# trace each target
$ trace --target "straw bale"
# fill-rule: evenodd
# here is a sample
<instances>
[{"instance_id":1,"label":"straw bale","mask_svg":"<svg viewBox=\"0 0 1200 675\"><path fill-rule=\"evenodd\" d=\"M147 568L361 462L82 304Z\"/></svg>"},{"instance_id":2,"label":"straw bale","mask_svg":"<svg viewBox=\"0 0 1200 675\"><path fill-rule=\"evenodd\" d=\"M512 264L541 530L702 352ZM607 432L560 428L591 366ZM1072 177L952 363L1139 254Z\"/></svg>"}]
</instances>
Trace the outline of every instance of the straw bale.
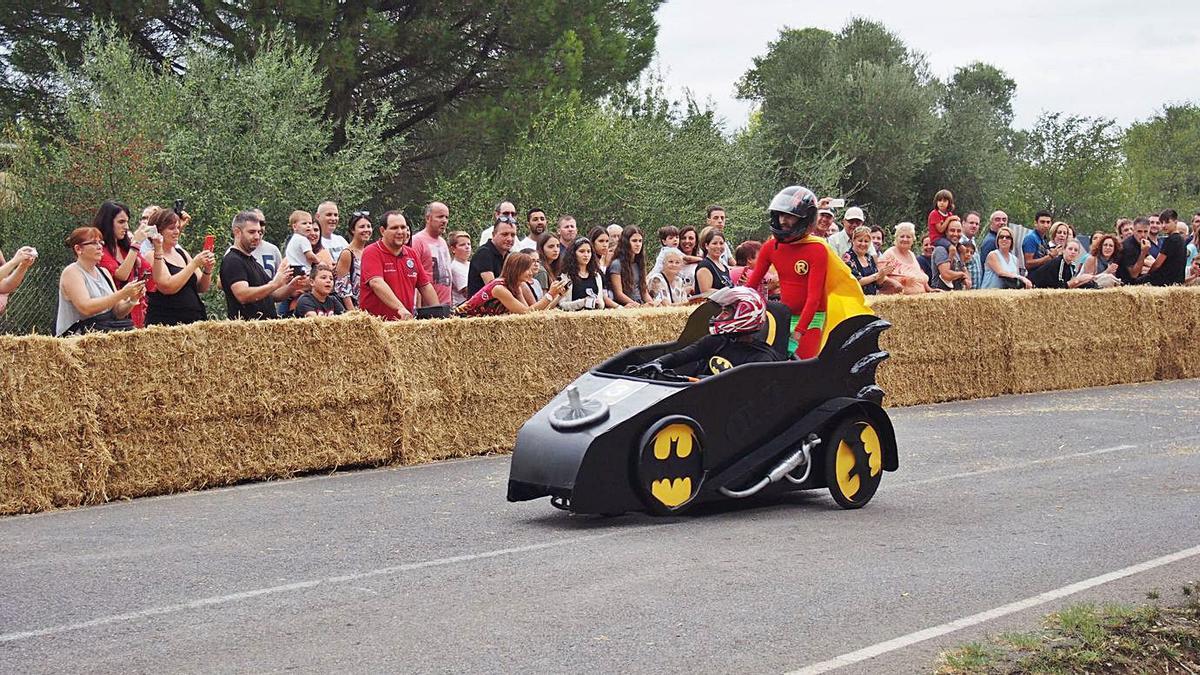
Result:
<instances>
[{"instance_id":1,"label":"straw bale","mask_svg":"<svg viewBox=\"0 0 1200 675\"><path fill-rule=\"evenodd\" d=\"M0 337L0 423L0 515L38 511L88 502L103 494L103 479L113 460L97 443L98 431L95 412L98 402L93 391L83 384L104 375L83 369L71 342L49 337L30 336L26 337Z\"/></svg>"},{"instance_id":2,"label":"straw bale","mask_svg":"<svg viewBox=\"0 0 1200 675\"><path fill-rule=\"evenodd\" d=\"M394 436L402 421L393 417L401 409L393 403L396 393L379 321L362 316L263 322L216 322L168 328L154 328L127 334L93 335L78 339L84 368L103 375L97 416L101 440L116 461L107 478L107 497L124 498L276 477L346 465L385 463L392 458Z\"/></svg>"},{"instance_id":3,"label":"straw bale","mask_svg":"<svg viewBox=\"0 0 1200 675\"><path fill-rule=\"evenodd\" d=\"M548 312L525 315L388 324L385 328L393 353L400 355L395 369L400 382L407 422L403 431L403 461L408 463L510 450L521 424L582 372L627 347L675 339L687 319L688 310L668 308L579 313Z\"/></svg>"},{"instance_id":4,"label":"straw bale","mask_svg":"<svg viewBox=\"0 0 1200 675\"><path fill-rule=\"evenodd\" d=\"M1147 345L1148 350L1154 353L1156 364L1155 379L1161 380L1200 377L1200 356L1196 349L1196 340L1200 333L1200 287L1172 287L1164 289L1148 289L1144 297L1144 312L1153 312L1160 337L1157 345Z\"/></svg>"},{"instance_id":5,"label":"straw bale","mask_svg":"<svg viewBox=\"0 0 1200 675\"><path fill-rule=\"evenodd\" d=\"M877 380L887 394L887 405L899 406L988 397L1010 393L1013 389L1012 373L1005 360L1012 334L1014 293L1001 291L973 291L969 293L947 293L912 296L884 296L872 299L871 304L875 312L892 323L893 327L883 334L880 345L890 353L890 358L881 365Z\"/></svg>"},{"instance_id":6,"label":"straw bale","mask_svg":"<svg viewBox=\"0 0 1200 675\"><path fill-rule=\"evenodd\" d=\"M1017 294L1014 318L1014 337L1009 360L1014 373L1014 393L1060 390L1153 380L1155 372L1153 349L1157 333L1153 314L1145 311L1145 289L1114 288L1103 290L1051 290L1031 291ZM1130 345L1146 345L1142 347L1130 349Z\"/></svg>"}]
</instances>

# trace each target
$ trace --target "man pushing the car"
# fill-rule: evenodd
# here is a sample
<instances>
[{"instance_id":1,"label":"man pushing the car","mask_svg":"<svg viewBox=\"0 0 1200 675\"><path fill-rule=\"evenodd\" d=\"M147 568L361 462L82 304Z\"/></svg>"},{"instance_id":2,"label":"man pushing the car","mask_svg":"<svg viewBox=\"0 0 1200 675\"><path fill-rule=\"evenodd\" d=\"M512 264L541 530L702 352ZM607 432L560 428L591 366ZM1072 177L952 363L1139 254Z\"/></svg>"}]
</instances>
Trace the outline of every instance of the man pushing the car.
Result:
<instances>
[{"instance_id":1,"label":"man pushing the car","mask_svg":"<svg viewBox=\"0 0 1200 675\"><path fill-rule=\"evenodd\" d=\"M741 284L750 289L757 288L773 265L779 277L781 300L792 311L790 352L803 359L815 357L820 351L829 332L845 318L861 314L874 314L865 304L865 299L860 286L832 247L822 238L809 232L817 216L817 197L803 186L789 186L780 191L771 201L769 207L772 236L760 251L753 271Z\"/></svg>"}]
</instances>

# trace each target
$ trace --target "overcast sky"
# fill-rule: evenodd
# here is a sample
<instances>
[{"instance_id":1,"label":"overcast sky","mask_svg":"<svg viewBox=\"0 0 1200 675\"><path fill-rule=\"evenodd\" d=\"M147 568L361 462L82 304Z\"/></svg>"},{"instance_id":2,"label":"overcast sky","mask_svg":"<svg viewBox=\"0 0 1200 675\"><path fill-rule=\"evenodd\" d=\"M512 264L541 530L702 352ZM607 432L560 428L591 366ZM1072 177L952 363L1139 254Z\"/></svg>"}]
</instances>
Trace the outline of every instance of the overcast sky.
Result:
<instances>
[{"instance_id":1,"label":"overcast sky","mask_svg":"<svg viewBox=\"0 0 1200 675\"><path fill-rule=\"evenodd\" d=\"M1200 2L1192 0L1161 1L1008 0L995 3L968 2L864 0L852 3L814 2L810 0L667 0L657 14L659 26L657 67L662 71L671 95L678 98L686 87L702 102L710 98L731 129L745 125L751 104L734 98L735 82L751 67L753 58L763 54L782 28L818 27L837 33L853 15L880 21L910 47L926 54L934 75L944 80L959 67L978 60L997 66L1016 81L1015 127L1029 127L1043 110L1114 118L1122 125L1151 116L1165 103L1200 102Z\"/></svg>"}]
</instances>

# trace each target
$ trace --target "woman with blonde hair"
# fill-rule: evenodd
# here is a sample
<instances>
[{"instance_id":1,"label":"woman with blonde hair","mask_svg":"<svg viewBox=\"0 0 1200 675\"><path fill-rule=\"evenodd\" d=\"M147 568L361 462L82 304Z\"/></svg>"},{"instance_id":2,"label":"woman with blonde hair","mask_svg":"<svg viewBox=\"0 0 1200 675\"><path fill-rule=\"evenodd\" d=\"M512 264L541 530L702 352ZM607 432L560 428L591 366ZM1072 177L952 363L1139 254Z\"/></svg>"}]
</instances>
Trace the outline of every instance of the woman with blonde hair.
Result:
<instances>
[{"instance_id":1,"label":"woman with blonde hair","mask_svg":"<svg viewBox=\"0 0 1200 675\"><path fill-rule=\"evenodd\" d=\"M985 268L981 288L988 289L998 289L1007 288L1014 289L1023 287L1027 289L1032 287L1031 281L1020 274L1017 255L1014 251L1014 237L1013 232L1008 226L1002 226L997 231L997 248L990 252L985 262Z\"/></svg>"},{"instance_id":2,"label":"woman with blonde hair","mask_svg":"<svg viewBox=\"0 0 1200 675\"><path fill-rule=\"evenodd\" d=\"M919 294L935 291L929 284L929 277L923 270L912 247L916 238L915 225L910 222L901 222L895 228L894 245L878 258L879 263L887 263L893 268L887 277L898 284L900 292L904 294ZM895 286L888 289L880 289L886 292L896 292Z\"/></svg>"}]
</instances>

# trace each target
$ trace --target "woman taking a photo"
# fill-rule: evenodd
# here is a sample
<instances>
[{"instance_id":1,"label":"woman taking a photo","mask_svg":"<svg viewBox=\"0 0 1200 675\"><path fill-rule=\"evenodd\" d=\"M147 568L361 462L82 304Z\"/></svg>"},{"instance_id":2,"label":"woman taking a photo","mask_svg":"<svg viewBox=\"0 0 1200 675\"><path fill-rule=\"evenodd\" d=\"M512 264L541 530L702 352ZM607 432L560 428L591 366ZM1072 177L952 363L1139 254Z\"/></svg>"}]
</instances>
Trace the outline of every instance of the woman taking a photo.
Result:
<instances>
[{"instance_id":1,"label":"woman taking a photo","mask_svg":"<svg viewBox=\"0 0 1200 675\"><path fill-rule=\"evenodd\" d=\"M696 275L696 293L703 293L732 286L729 267L722 262L725 251L726 244L723 232L713 227L708 227L703 230L700 240L700 247L706 256L697 264Z\"/></svg>"},{"instance_id":2,"label":"woman taking a photo","mask_svg":"<svg viewBox=\"0 0 1200 675\"><path fill-rule=\"evenodd\" d=\"M148 294L148 308L145 325L176 325L187 324L206 319L206 310L199 294L209 291L215 259L212 251L203 251L193 258L177 243L181 232L181 220L171 208L157 210L150 218L149 227L157 229L158 235L152 238L154 245L152 270L155 289Z\"/></svg>"},{"instance_id":3,"label":"woman taking a photo","mask_svg":"<svg viewBox=\"0 0 1200 675\"><path fill-rule=\"evenodd\" d=\"M912 249L915 238L915 226L909 222L902 222L895 227L895 245L887 250L878 260L880 264L887 262L893 268L888 277L899 285L899 292L906 294L918 294L935 291L929 285L929 277L923 270L916 254ZM895 292L895 286L888 289L881 289L885 292Z\"/></svg>"},{"instance_id":4,"label":"woman taking a photo","mask_svg":"<svg viewBox=\"0 0 1200 675\"><path fill-rule=\"evenodd\" d=\"M1031 281L1025 277L1020 275L1017 255L1013 251L1014 239L1012 230L1005 226L1001 226L997 232L997 248L990 252L985 263L985 268L981 288L988 289L994 289L1007 288L1012 289L1033 287Z\"/></svg>"},{"instance_id":5,"label":"woman taking a photo","mask_svg":"<svg viewBox=\"0 0 1200 675\"><path fill-rule=\"evenodd\" d=\"M91 226L74 229L65 242L75 255L76 261L66 267L60 275L55 335L75 335L93 331L131 330L134 326L128 316L144 295L146 282L135 279L118 291L108 272L99 266L104 244L100 230Z\"/></svg>"},{"instance_id":6,"label":"woman taking a photo","mask_svg":"<svg viewBox=\"0 0 1200 675\"><path fill-rule=\"evenodd\" d=\"M568 311L613 308L619 307L604 291L601 273L593 253L593 248L590 240L577 237L573 245L561 256L560 271L568 275L570 286L569 298L564 297L558 304L559 308Z\"/></svg>"},{"instance_id":7,"label":"woman taking a photo","mask_svg":"<svg viewBox=\"0 0 1200 675\"><path fill-rule=\"evenodd\" d=\"M852 273L862 288L864 295L874 295L880 292L881 288L891 289L883 292L896 292L900 291L898 282L888 278L893 268L893 263L889 261L878 261L870 253L872 242L872 234L871 229L865 226L859 226L851 233L852 243L851 251L847 253L847 261Z\"/></svg>"},{"instance_id":8,"label":"woman taking a photo","mask_svg":"<svg viewBox=\"0 0 1200 675\"><path fill-rule=\"evenodd\" d=\"M147 279L151 273L151 264L140 255L139 250L149 236L150 230L147 225L141 225L130 235L131 212L126 205L108 200L100 206L91 224L101 232L104 241L103 254L99 265L107 271L119 290L132 281ZM129 315L135 327L144 328L147 308L144 297Z\"/></svg>"},{"instance_id":9,"label":"woman taking a photo","mask_svg":"<svg viewBox=\"0 0 1200 675\"><path fill-rule=\"evenodd\" d=\"M368 211L358 211L353 214L349 224L350 240L348 248L341 252L334 272L335 280L335 294L341 298L346 309L357 309L361 278L361 257L364 249L370 242L373 230Z\"/></svg>"},{"instance_id":10,"label":"woman taking a photo","mask_svg":"<svg viewBox=\"0 0 1200 675\"><path fill-rule=\"evenodd\" d=\"M648 296L646 284L646 272L643 247L644 237L640 229L631 225L624 228L617 245L614 257L608 268L608 278L610 287L618 304L635 307L643 304Z\"/></svg>"},{"instance_id":11,"label":"woman taking a photo","mask_svg":"<svg viewBox=\"0 0 1200 675\"><path fill-rule=\"evenodd\" d=\"M454 309L455 316L483 316L509 314L520 314L547 309L555 306L566 291L566 284L556 280L542 297L531 305L527 303L518 289L533 280L535 258L528 252L516 252L506 256L500 276L487 283L468 300Z\"/></svg>"}]
</instances>

